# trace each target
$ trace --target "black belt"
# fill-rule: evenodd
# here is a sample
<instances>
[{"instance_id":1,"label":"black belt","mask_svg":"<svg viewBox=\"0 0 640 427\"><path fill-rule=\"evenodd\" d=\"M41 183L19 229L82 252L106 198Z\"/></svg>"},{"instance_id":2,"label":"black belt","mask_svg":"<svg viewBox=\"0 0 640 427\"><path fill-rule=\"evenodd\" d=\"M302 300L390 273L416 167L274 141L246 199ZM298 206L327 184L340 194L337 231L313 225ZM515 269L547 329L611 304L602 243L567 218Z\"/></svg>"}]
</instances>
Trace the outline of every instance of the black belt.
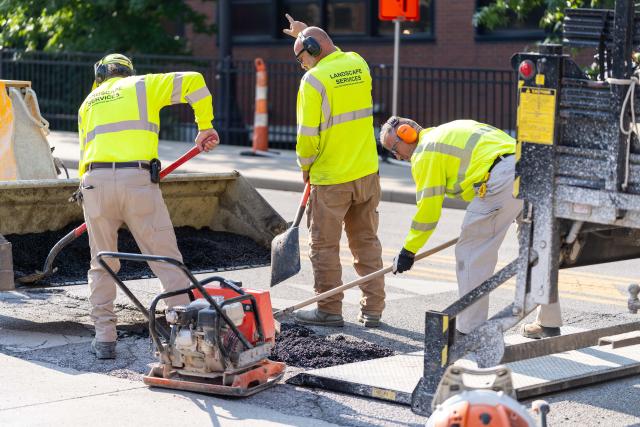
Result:
<instances>
[{"instance_id":1,"label":"black belt","mask_svg":"<svg viewBox=\"0 0 640 427\"><path fill-rule=\"evenodd\" d=\"M508 154L503 154L498 156L494 161L490 167L488 171L489 172L491 172L494 167L501 161L515 154L513 153L506 153Z\"/></svg>"},{"instance_id":2,"label":"black belt","mask_svg":"<svg viewBox=\"0 0 640 427\"><path fill-rule=\"evenodd\" d=\"M87 166L87 170L98 169L109 169L132 168L140 168L150 170L150 166L148 161L131 161L129 162L92 162Z\"/></svg>"}]
</instances>

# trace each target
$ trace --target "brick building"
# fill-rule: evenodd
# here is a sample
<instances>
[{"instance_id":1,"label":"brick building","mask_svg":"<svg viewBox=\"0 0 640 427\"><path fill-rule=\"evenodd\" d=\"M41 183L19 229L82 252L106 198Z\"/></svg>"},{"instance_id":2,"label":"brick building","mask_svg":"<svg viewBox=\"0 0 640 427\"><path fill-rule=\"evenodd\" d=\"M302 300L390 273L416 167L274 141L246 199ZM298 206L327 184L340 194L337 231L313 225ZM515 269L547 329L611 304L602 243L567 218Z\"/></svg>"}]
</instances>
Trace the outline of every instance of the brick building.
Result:
<instances>
[{"instance_id":1,"label":"brick building","mask_svg":"<svg viewBox=\"0 0 640 427\"><path fill-rule=\"evenodd\" d=\"M357 51L371 64L393 62L393 24L378 21L378 0L231 0L231 23L233 38L233 56L237 59L252 59L259 55L264 58L293 61L291 38L282 33L282 29L289 26L283 14L289 13L297 19L322 27L327 30L338 46L345 50ZM527 22L510 24L507 28L497 29L490 32L475 28L472 24L474 12L492 0L420 0L421 20L416 23L402 23L403 35L401 41L401 64L406 65L437 67L468 67L475 68L508 69L511 55L544 39L546 35L537 26L541 13L534 14ZM215 36L194 35L188 28L186 33L195 56L217 57L217 44ZM208 16L215 22L218 1L188 0L189 4L196 10Z\"/></svg>"}]
</instances>

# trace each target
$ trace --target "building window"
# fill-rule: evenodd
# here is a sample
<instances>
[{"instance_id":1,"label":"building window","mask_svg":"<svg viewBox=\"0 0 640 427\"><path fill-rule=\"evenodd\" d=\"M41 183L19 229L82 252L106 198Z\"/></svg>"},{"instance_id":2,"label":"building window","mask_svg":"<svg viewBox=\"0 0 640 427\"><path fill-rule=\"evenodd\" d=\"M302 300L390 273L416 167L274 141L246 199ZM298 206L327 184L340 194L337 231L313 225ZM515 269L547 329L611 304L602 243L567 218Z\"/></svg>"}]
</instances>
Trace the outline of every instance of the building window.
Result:
<instances>
[{"instance_id":1,"label":"building window","mask_svg":"<svg viewBox=\"0 0 640 427\"><path fill-rule=\"evenodd\" d=\"M233 0L231 7L231 25L233 36L247 36L251 37L262 36L272 37L272 10L271 1L267 0Z\"/></svg>"},{"instance_id":2,"label":"building window","mask_svg":"<svg viewBox=\"0 0 640 427\"><path fill-rule=\"evenodd\" d=\"M501 40L510 41L515 39L524 40L539 40L544 39L546 33L540 26L540 22L546 10L546 2L543 2L536 6L528 13L523 18L519 18L514 11L508 10L505 17L505 22L499 24L492 28L489 28L481 22L476 23L476 35L478 40ZM497 0L476 0L476 12L495 3Z\"/></svg>"},{"instance_id":3,"label":"building window","mask_svg":"<svg viewBox=\"0 0 640 427\"><path fill-rule=\"evenodd\" d=\"M378 17L378 0L231 0L231 26L234 42L271 42L288 38L281 30L289 25L284 15L288 13L296 19L325 29L334 38L346 37L350 39L364 38L385 40L393 37L394 26L392 22L380 21ZM402 22L402 38L433 38L433 0L420 0L420 8L421 18L419 22Z\"/></svg>"}]
</instances>

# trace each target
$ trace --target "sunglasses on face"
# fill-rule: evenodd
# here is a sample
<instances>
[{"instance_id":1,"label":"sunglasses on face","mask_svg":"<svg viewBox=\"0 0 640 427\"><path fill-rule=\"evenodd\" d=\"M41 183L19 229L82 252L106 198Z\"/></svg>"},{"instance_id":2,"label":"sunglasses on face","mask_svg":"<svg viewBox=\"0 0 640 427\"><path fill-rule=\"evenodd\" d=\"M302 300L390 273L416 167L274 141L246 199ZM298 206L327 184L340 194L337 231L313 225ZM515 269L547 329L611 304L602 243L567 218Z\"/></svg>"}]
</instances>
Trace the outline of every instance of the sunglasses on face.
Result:
<instances>
[{"instance_id":1,"label":"sunglasses on face","mask_svg":"<svg viewBox=\"0 0 640 427\"><path fill-rule=\"evenodd\" d=\"M302 62L301 55L308 49L303 48L296 56L296 62L297 60L298 64L303 65L303 60Z\"/></svg>"}]
</instances>

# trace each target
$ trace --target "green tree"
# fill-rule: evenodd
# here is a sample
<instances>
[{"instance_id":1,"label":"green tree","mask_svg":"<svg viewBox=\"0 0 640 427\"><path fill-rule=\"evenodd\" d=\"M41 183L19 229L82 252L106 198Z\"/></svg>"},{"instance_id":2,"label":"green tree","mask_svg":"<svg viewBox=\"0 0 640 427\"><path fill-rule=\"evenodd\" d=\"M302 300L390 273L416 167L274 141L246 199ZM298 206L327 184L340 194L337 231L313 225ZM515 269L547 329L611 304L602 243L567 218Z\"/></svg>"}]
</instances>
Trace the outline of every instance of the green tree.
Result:
<instances>
[{"instance_id":1,"label":"green tree","mask_svg":"<svg viewBox=\"0 0 640 427\"><path fill-rule=\"evenodd\" d=\"M550 35L549 39L557 39L561 33L564 10L570 8L613 8L616 0L496 0L489 5L481 8L475 13L473 20L474 26L491 30L509 25L512 19L522 20L535 10L543 7L545 11L540 22L540 27L548 31Z\"/></svg>"},{"instance_id":2,"label":"green tree","mask_svg":"<svg viewBox=\"0 0 640 427\"><path fill-rule=\"evenodd\" d=\"M184 54L189 52L186 40L177 30L183 25L191 24L195 32L210 34L215 30L214 26L206 22L206 16L193 10L184 0L0 0L0 47L50 51L120 51L130 53Z\"/></svg>"}]
</instances>

